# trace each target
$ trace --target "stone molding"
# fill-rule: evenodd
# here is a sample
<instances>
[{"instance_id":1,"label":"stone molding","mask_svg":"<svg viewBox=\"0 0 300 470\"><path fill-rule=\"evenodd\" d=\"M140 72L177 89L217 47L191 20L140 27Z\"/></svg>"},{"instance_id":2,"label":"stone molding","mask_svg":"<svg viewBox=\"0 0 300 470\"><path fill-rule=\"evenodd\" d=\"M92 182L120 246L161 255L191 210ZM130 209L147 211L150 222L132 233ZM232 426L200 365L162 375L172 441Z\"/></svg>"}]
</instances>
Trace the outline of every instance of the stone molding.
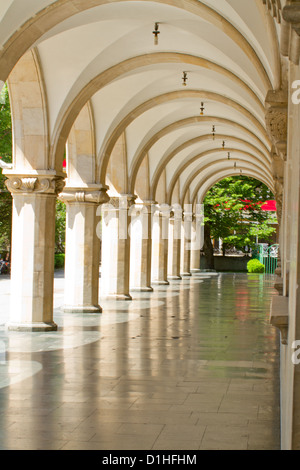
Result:
<instances>
[{"instance_id":1,"label":"stone molding","mask_svg":"<svg viewBox=\"0 0 300 470\"><path fill-rule=\"evenodd\" d=\"M267 95L265 103L266 107L266 112L265 116L267 131L276 152L282 160L286 161L287 155L287 144L288 122L288 94L283 90L270 90Z\"/></svg>"},{"instance_id":2,"label":"stone molding","mask_svg":"<svg viewBox=\"0 0 300 470\"><path fill-rule=\"evenodd\" d=\"M270 313L270 324L279 329L281 333L281 341L283 345L287 345L288 328L289 322L289 318L288 309L289 301L288 297L283 296L279 295L273 297L271 304Z\"/></svg>"},{"instance_id":3,"label":"stone molding","mask_svg":"<svg viewBox=\"0 0 300 470\"><path fill-rule=\"evenodd\" d=\"M65 187L63 191L59 194L59 198L62 202L67 203L89 203L98 205L107 203L110 199L107 193L108 187L100 185L95 187L78 188L74 187Z\"/></svg>"},{"instance_id":4,"label":"stone molding","mask_svg":"<svg viewBox=\"0 0 300 470\"><path fill-rule=\"evenodd\" d=\"M282 27L281 47L283 55L288 56L291 61L297 65L299 64L300 50L300 1L295 1L291 4L291 0L287 0L287 4L285 6L282 11L282 16L285 23L283 29Z\"/></svg>"},{"instance_id":5,"label":"stone molding","mask_svg":"<svg viewBox=\"0 0 300 470\"><path fill-rule=\"evenodd\" d=\"M22 175L10 174L7 172L3 172L7 178L5 182L7 188L13 195L20 194L30 195L31 194L45 194L57 196L63 189L65 184L64 178L59 176L53 175L42 174L34 175Z\"/></svg>"},{"instance_id":6,"label":"stone molding","mask_svg":"<svg viewBox=\"0 0 300 470\"><path fill-rule=\"evenodd\" d=\"M127 210L134 205L137 196L130 194L125 194L123 195L110 197L108 201L105 202L108 203L104 205L104 209L105 211L114 210Z\"/></svg>"},{"instance_id":7,"label":"stone molding","mask_svg":"<svg viewBox=\"0 0 300 470\"><path fill-rule=\"evenodd\" d=\"M275 20L280 24L282 19L282 9L281 0L262 0L262 3L265 5L267 10L270 11L270 12Z\"/></svg>"}]
</instances>

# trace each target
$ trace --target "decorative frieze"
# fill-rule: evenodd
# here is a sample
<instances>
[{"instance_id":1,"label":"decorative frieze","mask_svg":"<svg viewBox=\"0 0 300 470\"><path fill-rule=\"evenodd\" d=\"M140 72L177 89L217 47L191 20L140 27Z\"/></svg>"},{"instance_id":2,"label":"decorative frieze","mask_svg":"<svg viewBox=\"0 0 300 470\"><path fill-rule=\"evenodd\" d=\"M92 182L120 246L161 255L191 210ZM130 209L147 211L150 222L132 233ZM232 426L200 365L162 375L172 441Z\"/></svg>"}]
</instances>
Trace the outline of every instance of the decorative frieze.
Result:
<instances>
[{"instance_id":1,"label":"decorative frieze","mask_svg":"<svg viewBox=\"0 0 300 470\"><path fill-rule=\"evenodd\" d=\"M59 198L62 202L67 203L89 203L101 205L109 202L111 200L107 194L108 187L100 185L101 186L82 188L70 187L66 187L63 192L59 193Z\"/></svg>"},{"instance_id":2,"label":"decorative frieze","mask_svg":"<svg viewBox=\"0 0 300 470\"><path fill-rule=\"evenodd\" d=\"M56 196L63 190L65 183L64 178L62 177L43 175L15 175L4 173L7 178L5 183L9 191L13 194L40 194L38 193L47 194L51 194Z\"/></svg>"}]
</instances>

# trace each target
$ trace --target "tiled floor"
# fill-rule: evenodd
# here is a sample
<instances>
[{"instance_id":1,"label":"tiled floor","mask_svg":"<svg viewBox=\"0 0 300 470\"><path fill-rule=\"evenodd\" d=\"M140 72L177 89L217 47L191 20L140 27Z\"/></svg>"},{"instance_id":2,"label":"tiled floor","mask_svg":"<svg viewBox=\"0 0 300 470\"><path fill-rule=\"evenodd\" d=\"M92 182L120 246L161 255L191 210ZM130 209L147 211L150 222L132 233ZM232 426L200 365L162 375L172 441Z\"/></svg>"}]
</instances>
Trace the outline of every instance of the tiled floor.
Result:
<instances>
[{"instance_id":1,"label":"tiled floor","mask_svg":"<svg viewBox=\"0 0 300 470\"><path fill-rule=\"evenodd\" d=\"M172 283L167 287L155 287L154 293L135 294L132 302L102 302L103 315L63 314L59 308L63 303L63 276L58 272L55 281L55 319L60 329L55 333L6 333L3 326L8 316L9 280L0 277L0 445L0 449L160 450L237 449L279 449L279 334L268 323L270 298L274 293L272 276L224 274L210 277L204 274Z\"/></svg>"}]
</instances>

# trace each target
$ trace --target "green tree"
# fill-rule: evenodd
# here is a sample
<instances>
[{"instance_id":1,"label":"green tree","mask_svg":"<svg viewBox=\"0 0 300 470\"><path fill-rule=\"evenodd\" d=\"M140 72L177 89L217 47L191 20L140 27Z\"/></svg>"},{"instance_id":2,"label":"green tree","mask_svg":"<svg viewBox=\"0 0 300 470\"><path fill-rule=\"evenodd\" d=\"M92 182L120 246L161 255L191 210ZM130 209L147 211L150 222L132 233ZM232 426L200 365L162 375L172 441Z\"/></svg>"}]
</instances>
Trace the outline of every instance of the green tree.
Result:
<instances>
[{"instance_id":1,"label":"green tree","mask_svg":"<svg viewBox=\"0 0 300 470\"><path fill-rule=\"evenodd\" d=\"M55 251L57 254L64 253L65 251L65 241L66 219L66 205L62 202L58 200L56 204L56 218L55 241Z\"/></svg>"},{"instance_id":2,"label":"green tree","mask_svg":"<svg viewBox=\"0 0 300 470\"><path fill-rule=\"evenodd\" d=\"M5 85L0 95L0 157L3 162L11 163L12 159L12 129L9 96L7 86ZM1 169L0 174L0 251L10 253L11 237L12 200L11 196L5 185L5 178L3 175Z\"/></svg>"},{"instance_id":3,"label":"green tree","mask_svg":"<svg viewBox=\"0 0 300 470\"><path fill-rule=\"evenodd\" d=\"M243 252L245 246L252 247L255 245L257 236L268 239L276 229L270 223L270 216L268 212L262 210L261 207L267 200L274 199L273 195L267 187L262 183L252 178L244 176L230 177L224 179L212 187L208 192L204 201L205 228L204 235L205 239L204 244L204 250L210 270L214 268L213 248L211 240L221 238L223 241L223 255L225 252L226 248L235 247Z\"/></svg>"}]
</instances>

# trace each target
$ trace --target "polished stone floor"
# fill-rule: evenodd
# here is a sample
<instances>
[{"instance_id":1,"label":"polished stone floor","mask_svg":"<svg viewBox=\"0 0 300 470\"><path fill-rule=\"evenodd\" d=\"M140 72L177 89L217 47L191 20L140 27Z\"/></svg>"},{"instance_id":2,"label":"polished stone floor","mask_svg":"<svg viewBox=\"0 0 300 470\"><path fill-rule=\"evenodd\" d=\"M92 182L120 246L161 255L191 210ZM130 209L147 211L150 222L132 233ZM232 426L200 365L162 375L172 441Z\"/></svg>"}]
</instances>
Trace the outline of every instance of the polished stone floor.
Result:
<instances>
[{"instance_id":1,"label":"polished stone floor","mask_svg":"<svg viewBox=\"0 0 300 470\"><path fill-rule=\"evenodd\" d=\"M42 333L5 332L4 325L8 315L9 293L9 279L1 276L0 284L0 449L61 450L232 450L279 449L279 337L277 332L268 322L270 299L275 294L272 276L238 274L200 275L173 282L167 287L156 286L153 293L133 294L133 302L102 301L103 313L98 315L63 314L60 308L63 304L63 274L57 272L55 280L55 307L54 318L59 327L58 332Z\"/></svg>"}]
</instances>

